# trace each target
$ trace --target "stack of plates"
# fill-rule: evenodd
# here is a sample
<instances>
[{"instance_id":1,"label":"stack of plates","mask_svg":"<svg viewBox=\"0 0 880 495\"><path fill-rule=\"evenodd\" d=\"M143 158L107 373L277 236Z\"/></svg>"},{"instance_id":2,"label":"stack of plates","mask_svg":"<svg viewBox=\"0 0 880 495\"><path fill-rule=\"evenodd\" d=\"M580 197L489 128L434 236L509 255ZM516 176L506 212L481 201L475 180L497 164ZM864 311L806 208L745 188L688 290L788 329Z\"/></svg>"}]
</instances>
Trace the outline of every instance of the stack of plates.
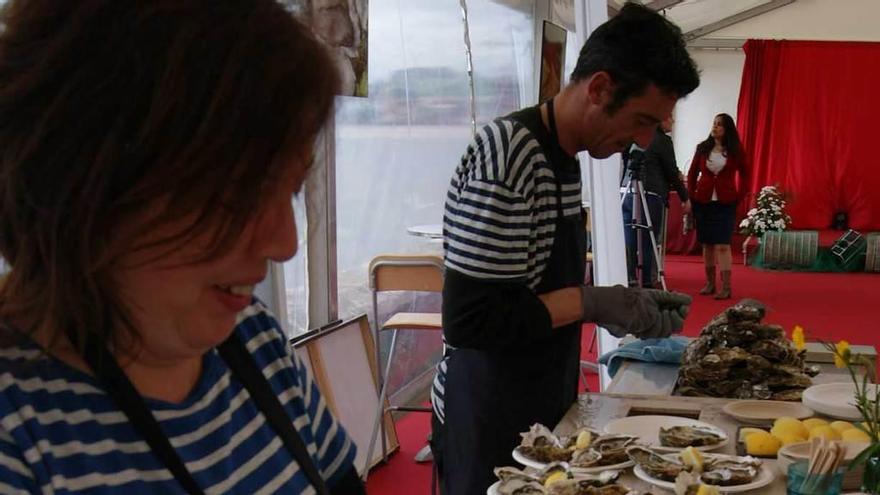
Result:
<instances>
[{"instance_id":1,"label":"stack of plates","mask_svg":"<svg viewBox=\"0 0 880 495\"><path fill-rule=\"evenodd\" d=\"M848 382L840 382L817 385L808 388L803 392L802 401L808 407L819 413L836 418L852 421L858 421L863 418L854 404L855 390L855 384ZM873 400L880 390L880 385L870 384L868 388L869 399Z\"/></svg>"}]
</instances>

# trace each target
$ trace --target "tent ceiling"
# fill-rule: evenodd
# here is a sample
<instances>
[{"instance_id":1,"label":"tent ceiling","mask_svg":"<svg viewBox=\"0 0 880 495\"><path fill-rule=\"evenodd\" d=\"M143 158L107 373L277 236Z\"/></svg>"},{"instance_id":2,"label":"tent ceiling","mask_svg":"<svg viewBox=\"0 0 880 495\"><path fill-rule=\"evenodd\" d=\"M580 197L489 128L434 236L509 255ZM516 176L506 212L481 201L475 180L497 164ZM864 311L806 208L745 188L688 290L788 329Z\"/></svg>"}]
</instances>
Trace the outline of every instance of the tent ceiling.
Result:
<instances>
[{"instance_id":1,"label":"tent ceiling","mask_svg":"<svg viewBox=\"0 0 880 495\"><path fill-rule=\"evenodd\" d=\"M738 0L734 2L729 0L635 0L648 7L662 12L673 22L680 26L691 45L699 46L706 44L706 38L701 38L713 32L762 14L791 3L796 0ZM608 0L609 14L613 15L621 8L626 0Z\"/></svg>"}]
</instances>

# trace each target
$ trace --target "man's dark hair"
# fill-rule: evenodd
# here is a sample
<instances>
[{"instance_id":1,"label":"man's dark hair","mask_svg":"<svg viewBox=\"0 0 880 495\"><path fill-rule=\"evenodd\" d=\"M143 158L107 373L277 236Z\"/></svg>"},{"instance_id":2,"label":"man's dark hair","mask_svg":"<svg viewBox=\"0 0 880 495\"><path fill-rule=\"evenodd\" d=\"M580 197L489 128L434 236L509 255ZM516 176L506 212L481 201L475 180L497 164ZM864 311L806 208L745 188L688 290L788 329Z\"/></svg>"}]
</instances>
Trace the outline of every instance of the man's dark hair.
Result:
<instances>
[{"instance_id":1,"label":"man's dark hair","mask_svg":"<svg viewBox=\"0 0 880 495\"><path fill-rule=\"evenodd\" d=\"M574 82L581 81L600 71L608 72L615 84L614 95L606 110L610 114L621 108L628 98L642 94L649 84L653 84L663 91L681 98L692 92L699 84L699 75L695 65L688 52L680 29L659 14L637 3L626 3L617 15L594 30L581 49L576 66L570 78Z\"/></svg>"}]
</instances>

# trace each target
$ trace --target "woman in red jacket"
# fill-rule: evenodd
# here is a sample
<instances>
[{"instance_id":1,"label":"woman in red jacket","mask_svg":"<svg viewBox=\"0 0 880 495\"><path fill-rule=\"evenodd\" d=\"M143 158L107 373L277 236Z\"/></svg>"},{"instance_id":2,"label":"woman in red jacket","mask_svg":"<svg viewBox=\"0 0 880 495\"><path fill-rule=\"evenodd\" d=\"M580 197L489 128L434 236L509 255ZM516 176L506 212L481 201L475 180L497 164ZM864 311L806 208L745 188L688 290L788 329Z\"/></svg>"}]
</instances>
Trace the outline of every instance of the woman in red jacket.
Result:
<instances>
[{"instance_id":1,"label":"woman in red jacket","mask_svg":"<svg viewBox=\"0 0 880 495\"><path fill-rule=\"evenodd\" d=\"M722 288L714 295L715 299L726 299L731 297L731 267L732 263L731 240L735 223L736 208L741 195L737 188L737 174L741 184L745 184L746 168L745 157L733 118L723 113L715 116L710 135L698 145L688 173L688 192L692 202L698 240L702 244L707 284L699 293L705 295L716 293L715 279L716 263L720 265Z\"/></svg>"}]
</instances>

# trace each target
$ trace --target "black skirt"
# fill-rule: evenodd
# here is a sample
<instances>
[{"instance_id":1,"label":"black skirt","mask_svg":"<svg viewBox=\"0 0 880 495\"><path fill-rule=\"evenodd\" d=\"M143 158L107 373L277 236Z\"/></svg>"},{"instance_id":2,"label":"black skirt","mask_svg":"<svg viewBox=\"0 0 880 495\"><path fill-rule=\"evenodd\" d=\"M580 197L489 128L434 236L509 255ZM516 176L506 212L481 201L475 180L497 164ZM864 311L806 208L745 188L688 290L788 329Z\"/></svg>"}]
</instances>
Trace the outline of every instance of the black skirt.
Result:
<instances>
[{"instance_id":1,"label":"black skirt","mask_svg":"<svg viewBox=\"0 0 880 495\"><path fill-rule=\"evenodd\" d=\"M717 201L713 201L709 203L703 203L693 202L693 211L698 241L702 244L730 244L734 228L736 211L736 203L724 204Z\"/></svg>"}]
</instances>

